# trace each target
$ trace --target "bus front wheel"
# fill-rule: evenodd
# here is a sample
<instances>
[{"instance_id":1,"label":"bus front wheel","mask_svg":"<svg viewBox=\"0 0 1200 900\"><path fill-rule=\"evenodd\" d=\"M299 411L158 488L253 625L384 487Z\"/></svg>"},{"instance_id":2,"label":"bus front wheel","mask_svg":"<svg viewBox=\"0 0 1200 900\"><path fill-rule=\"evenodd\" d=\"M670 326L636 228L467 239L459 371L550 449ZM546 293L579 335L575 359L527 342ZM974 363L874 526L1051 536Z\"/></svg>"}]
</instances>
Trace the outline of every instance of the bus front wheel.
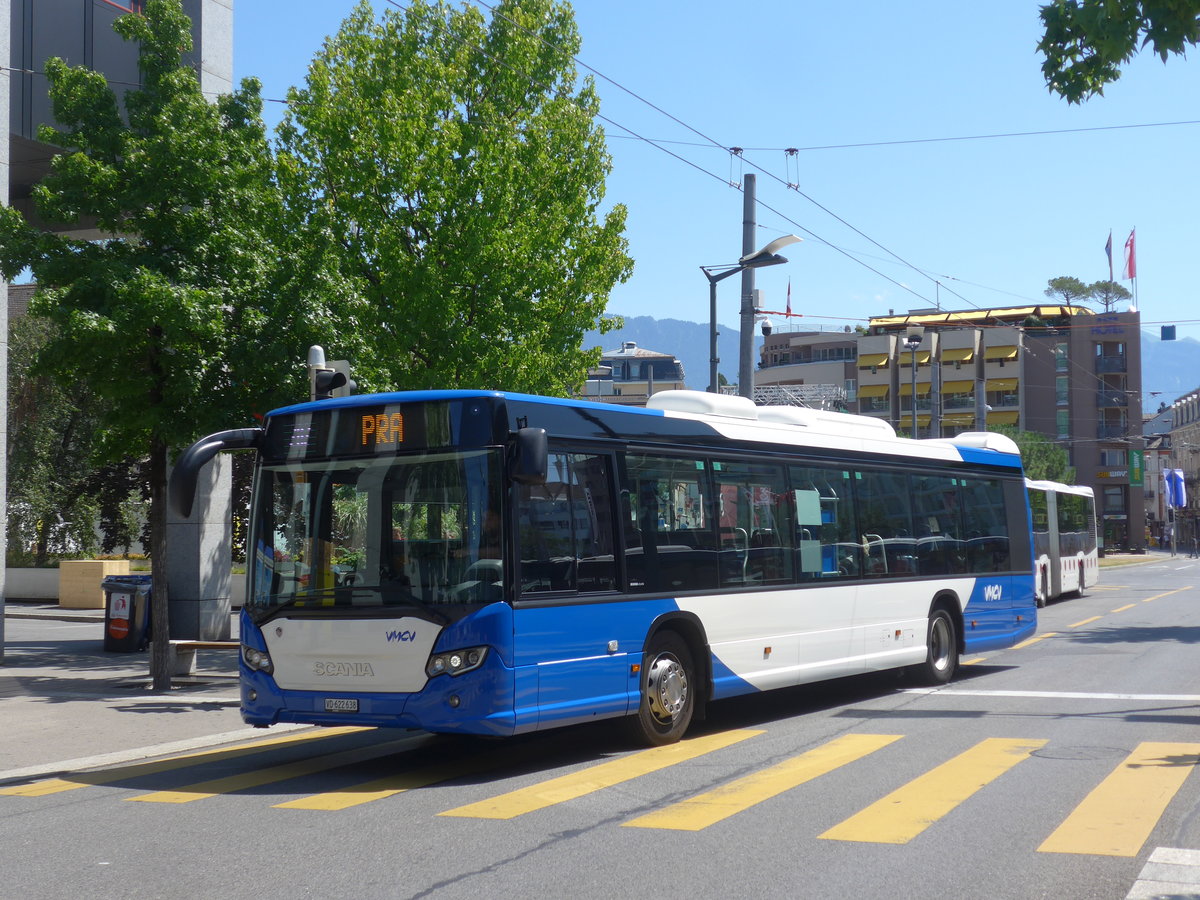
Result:
<instances>
[{"instance_id":1,"label":"bus front wheel","mask_svg":"<svg viewBox=\"0 0 1200 900\"><path fill-rule=\"evenodd\" d=\"M640 742L655 746L678 742L689 726L693 715L695 700L694 668L690 650L683 638L673 631L664 631L655 636L644 655L640 676L639 709L629 720L632 736Z\"/></svg>"},{"instance_id":2,"label":"bus front wheel","mask_svg":"<svg viewBox=\"0 0 1200 900\"><path fill-rule=\"evenodd\" d=\"M956 672L958 665L958 647L956 630L954 619L946 609L938 607L931 611L928 622L927 637L927 657L924 663L913 667L912 672L921 683L934 686L948 683Z\"/></svg>"}]
</instances>

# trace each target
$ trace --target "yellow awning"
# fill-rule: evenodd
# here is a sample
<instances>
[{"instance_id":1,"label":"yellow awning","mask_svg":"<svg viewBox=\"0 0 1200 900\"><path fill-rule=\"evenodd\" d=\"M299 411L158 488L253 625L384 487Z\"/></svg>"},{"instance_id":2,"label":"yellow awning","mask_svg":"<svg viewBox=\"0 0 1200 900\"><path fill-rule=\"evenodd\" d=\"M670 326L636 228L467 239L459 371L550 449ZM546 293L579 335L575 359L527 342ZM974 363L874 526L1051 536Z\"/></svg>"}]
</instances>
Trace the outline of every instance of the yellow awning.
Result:
<instances>
[{"instance_id":1,"label":"yellow awning","mask_svg":"<svg viewBox=\"0 0 1200 900\"><path fill-rule=\"evenodd\" d=\"M931 355L931 351L919 351L915 354L918 365L923 365L929 362ZM911 366L913 354L908 351L904 351L897 357L901 365Z\"/></svg>"},{"instance_id":2,"label":"yellow awning","mask_svg":"<svg viewBox=\"0 0 1200 900\"><path fill-rule=\"evenodd\" d=\"M956 348L954 349L946 349L942 351L941 358L943 362L963 362L971 360L974 355L974 348Z\"/></svg>"},{"instance_id":3,"label":"yellow awning","mask_svg":"<svg viewBox=\"0 0 1200 900\"><path fill-rule=\"evenodd\" d=\"M877 353L875 354L863 354L859 355L857 363L858 367L863 368L868 368L874 366L882 366L887 364L888 358L888 354L884 353Z\"/></svg>"},{"instance_id":4,"label":"yellow awning","mask_svg":"<svg viewBox=\"0 0 1200 900\"><path fill-rule=\"evenodd\" d=\"M951 414L942 416L942 423L946 425L959 426L964 426L973 425L975 416L972 414Z\"/></svg>"},{"instance_id":5,"label":"yellow awning","mask_svg":"<svg viewBox=\"0 0 1200 900\"><path fill-rule=\"evenodd\" d=\"M986 390L991 391L1011 391L1017 388L1018 378L994 378L986 380Z\"/></svg>"},{"instance_id":6,"label":"yellow awning","mask_svg":"<svg viewBox=\"0 0 1200 900\"><path fill-rule=\"evenodd\" d=\"M987 422L989 425L994 424L1017 424L1019 415L1019 411L1001 411L999 412L989 412L987 415Z\"/></svg>"},{"instance_id":7,"label":"yellow awning","mask_svg":"<svg viewBox=\"0 0 1200 900\"><path fill-rule=\"evenodd\" d=\"M881 397L886 396L889 392L890 386L886 384L874 384L870 385L860 385L857 392L859 397Z\"/></svg>"},{"instance_id":8,"label":"yellow awning","mask_svg":"<svg viewBox=\"0 0 1200 900\"><path fill-rule=\"evenodd\" d=\"M967 393L972 391L974 383L972 380L954 380L943 382L942 389L942 393Z\"/></svg>"},{"instance_id":9,"label":"yellow awning","mask_svg":"<svg viewBox=\"0 0 1200 900\"><path fill-rule=\"evenodd\" d=\"M930 415L918 413L917 420L918 427L930 425ZM901 416L901 424L907 424L911 423L911 412L906 416Z\"/></svg>"},{"instance_id":10,"label":"yellow awning","mask_svg":"<svg viewBox=\"0 0 1200 900\"><path fill-rule=\"evenodd\" d=\"M1013 345L1004 345L985 348L985 359L990 360L1004 360L1015 359L1019 349Z\"/></svg>"},{"instance_id":11,"label":"yellow awning","mask_svg":"<svg viewBox=\"0 0 1200 900\"><path fill-rule=\"evenodd\" d=\"M900 390L899 392L901 396L911 396L912 392L912 384L907 382L900 383ZM931 384L918 382L917 387L917 391L918 395L929 395Z\"/></svg>"}]
</instances>

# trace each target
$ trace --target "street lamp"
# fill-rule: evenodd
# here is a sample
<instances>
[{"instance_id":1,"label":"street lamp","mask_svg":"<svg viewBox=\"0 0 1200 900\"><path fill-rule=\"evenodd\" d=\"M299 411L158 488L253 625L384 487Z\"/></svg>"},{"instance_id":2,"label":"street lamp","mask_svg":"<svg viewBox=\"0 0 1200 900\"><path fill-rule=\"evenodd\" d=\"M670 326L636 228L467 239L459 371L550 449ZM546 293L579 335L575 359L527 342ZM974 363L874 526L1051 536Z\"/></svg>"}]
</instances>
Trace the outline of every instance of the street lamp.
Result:
<instances>
[{"instance_id":1,"label":"street lamp","mask_svg":"<svg viewBox=\"0 0 1200 900\"><path fill-rule=\"evenodd\" d=\"M775 239L759 250L741 257L737 264L709 266L700 267L709 282L710 328L710 373L708 392L718 393L717 323L717 282L748 269L753 269L786 263L788 259L777 254L779 250L788 245L803 241L798 235L791 234ZM753 301L748 298L743 298L743 305Z\"/></svg>"},{"instance_id":2,"label":"street lamp","mask_svg":"<svg viewBox=\"0 0 1200 900\"><path fill-rule=\"evenodd\" d=\"M923 329L918 327L909 327L905 343L906 348L911 351L912 379L912 392L911 396L912 412L912 438L917 439L917 393L916 389L917 373L917 351L922 341L923 335Z\"/></svg>"}]
</instances>

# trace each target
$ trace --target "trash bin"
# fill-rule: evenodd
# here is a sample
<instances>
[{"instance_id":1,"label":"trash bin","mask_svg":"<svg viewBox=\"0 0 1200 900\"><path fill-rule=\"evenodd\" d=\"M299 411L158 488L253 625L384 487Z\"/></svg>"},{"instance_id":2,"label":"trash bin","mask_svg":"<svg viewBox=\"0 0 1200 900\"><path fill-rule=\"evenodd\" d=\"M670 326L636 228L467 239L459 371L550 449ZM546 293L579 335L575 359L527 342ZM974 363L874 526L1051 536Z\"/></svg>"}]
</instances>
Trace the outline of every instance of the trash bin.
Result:
<instances>
[{"instance_id":1,"label":"trash bin","mask_svg":"<svg viewBox=\"0 0 1200 900\"><path fill-rule=\"evenodd\" d=\"M149 641L151 583L152 575L122 575L103 578L102 585L105 595L105 609L104 650L110 652L135 652L146 648Z\"/></svg>"}]
</instances>

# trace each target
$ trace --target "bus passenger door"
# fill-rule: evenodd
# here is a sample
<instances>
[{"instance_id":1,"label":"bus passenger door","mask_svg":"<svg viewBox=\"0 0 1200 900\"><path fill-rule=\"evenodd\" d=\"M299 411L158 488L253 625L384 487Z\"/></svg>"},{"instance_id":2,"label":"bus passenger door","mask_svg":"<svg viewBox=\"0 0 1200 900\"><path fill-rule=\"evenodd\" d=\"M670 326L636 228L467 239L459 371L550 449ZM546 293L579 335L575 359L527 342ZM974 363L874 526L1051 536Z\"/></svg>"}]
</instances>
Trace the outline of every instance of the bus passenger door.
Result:
<instances>
[{"instance_id":1,"label":"bus passenger door","mask_svg":"<svg viewBox=\"0 0 1200 900\"><path fill-rule=\"evenodd\" d=\"M517 601L514 613L518 731L582 722L605 716L624 715L637 686L630 687L630 657L639 662L644 631L622 613L634 605L614 603L618 571L614 554L615 508L611 459L607 454L557 451L550 453L546 484L517 486Z\"/></svg>"}]
</instances>

